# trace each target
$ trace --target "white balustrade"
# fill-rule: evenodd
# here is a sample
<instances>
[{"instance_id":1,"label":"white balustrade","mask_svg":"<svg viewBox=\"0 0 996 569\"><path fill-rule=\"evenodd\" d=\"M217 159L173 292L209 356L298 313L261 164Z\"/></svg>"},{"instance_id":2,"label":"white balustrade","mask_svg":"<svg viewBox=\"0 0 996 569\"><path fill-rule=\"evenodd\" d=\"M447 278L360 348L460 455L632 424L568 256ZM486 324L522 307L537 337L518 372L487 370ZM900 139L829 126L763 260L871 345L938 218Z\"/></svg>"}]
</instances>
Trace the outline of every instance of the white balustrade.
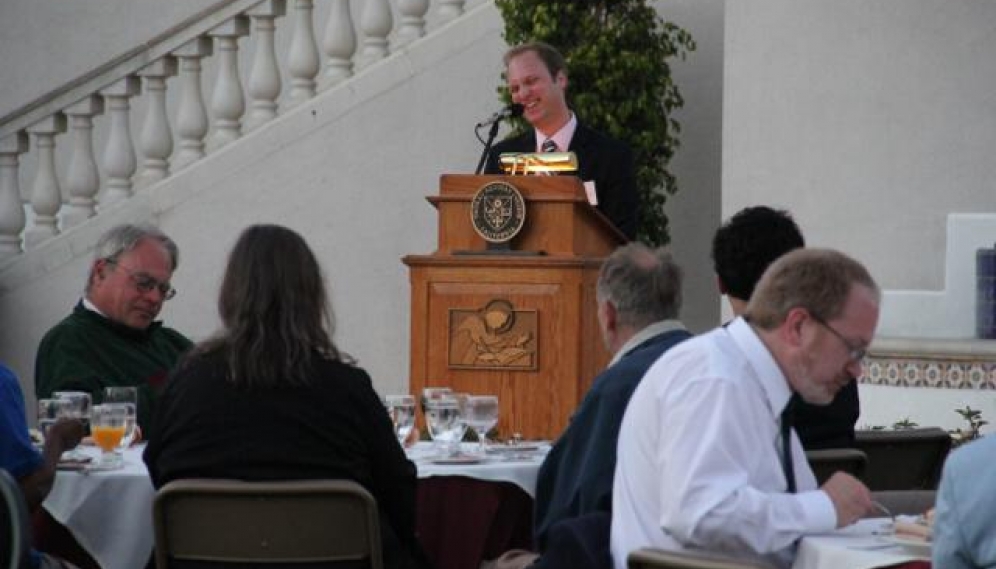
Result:
<instances>
[{"instance_id":1,"label":"white balustrade","mask_svg":"<svg viewBox=\"0 0 996 569\"><path fill-rule=\"evenodd\" d=\"M388 41L387 37L393 27L393 18L388 0L365 0L361 19L361 29L364 33L362 57L362 66L368 65L385 57L388 53Z\"/></svg>"},{"instance_id":2,"label":"white balustrade","mask_svg":"<svg viewBox=\"0 0 996 569\"><path fill-rule=\"evenodd\" d=\"M325 75L324 88L330 87L341 82L351 76L353 67L352 59L356 51L357 45L355 29L350 10L350 0L331 0L331 8L324 33L323 44L323 49L327 58Z\"/></svg>"},{"instance_id":3,"label":"white balustrade","mask_svg":"<svg viewBox=\"0 0 996 569\"><path fill-rule=\"evenodd\" d=\"M401 16L400 26L397 32L395 43L398 48L405 46L425 35L425 16L429 7L429 0L397 0L397 6Z\"/></svg>"},{"instance_id":4,"label":"white balustrade","mask_svg":"<svg viewBox=\"0 0 996 569\"><path fill-rule=\"evenodd\" d=\"M175 43L161 46L145 67L129 66L117 82L87 94L87 88L67 87L67 94L76 91L84 98L52 115L0 140L0 259L10 257L100 213L107 206L131 196L134 189L150 186L201 160L205 154L240 138L244 130L252 130L275 119L281 106L290 106L314 98L324 56L323 90L349 79L356 69L375 62L425 36L430 0L395 0L400 22L395 30L391 0L363 0L360 18L353 18L350 0L329 0L329 12L320 47L315 37L314 0L265 0L228 7L228 12L187 31ZM130 125L130 98L140 93L144 77L147 110L136 142L142 158L140 175ZM31 186L28 215L19 186L21 155L33 150L37 169ZM66 131L67 121L72 133L69 162L61 188L56 168L56 135ZM288 51L283 70L276 50L277 19L287 14L292 9ZM202 61L216 52L218 56L209 113L202 90ZM253 55L244 92L240 77L239 38L249 35L251 23ZM94 117L106 113L106 146L100 163L95 159L93 144ZM174 154L174 135L167 109L167 79L179 74L175 122L177 145ZM436 10L443 24L464 13L465 0L438 0ZM290 91L283 95L282 74L289 76ZM250 98L247 114L245 93Z\"/></svg>"},{"instance_id":5,"label":"white balustrade","mask_svg":"<svg viewBox=\"0 0 996 569\"><path fill-rule=\"evenodd\" d=\"M24 248L32 248L59 233L56 216L62 203L61 193L55 165L55 135L66 131L66 116L61 113L56 113L34 124L27 129L34 139L37 152L37 171L33 183L30 202L34 213L34 225L25 233Z\"/></svg>"},{"instance_id":6,"label":"white balustrade","mask_svg":"<svg viewBox=\"0 0 996 569\"><path fill-rule=\"evenodd\" d=\"M110 122L108 138L103 160L105 180L105 188L100 200L100 207L107 206L121 200L126 199L132 195L132 178L137 168L136 154L131 136L130 119L130 104L129 99L140 92L141 85L138 77L132 75L124 78L100 91L105 100L105 106Z\"/></svg>"},{"instance_id":7,"label":"white balustrade","mask_svg":"<svg viewBox=\"0 0 996 569\"><path fill-rule=\"evenodd\" d=\"M95 198L100 186L100 178L93 148L93 117L102 114L104 110L103 98L97 95L91 95L65 109L65 113L69 118L69 126L72 132L72 151L69 164L66 171L64 188L68 195L68 202L61 215L62 228L67 228L77 225L95 214Z\"/></svg>"},{"instance_id":8,"label":"white balustrade","mask_svg":"<svg viewBox=\"0 0 996 569\"><path fill-rule=\"evenodd\" d=\"M281 91L281 79L276 55L274 38L276 18L285 15L285 0L267 0L246 13L253 20L256 41L255 54L250 73L248 91L251 99L250 110L246 126L249 131L275 118L278 106L277 99Z\"/></svg>"},{"instance_id":9,"label":"white balustrade","mask_svg":"<svg viewBox=\"0 0 996 569\"><path fill-rule=\"evenodd\" d=\"M238 16L213 29L209 34L214 38L218 59L218 73L211 102L211 107L214 120L214 131L209 143L209 149L215 150L241 137L241 120L245 110L245 103L238 66L238 38L249 34L249 20L243 16Z\"/></svg>"},{"instance_id":10,"label":"white balustrade","mask_svg":"<svg viewBox=\"0 0 996 569\"><path fill-rule=\"evenodd\" d=\"M177 75L177 63L174 57L167 55L139 71L138 75L145 78L146 90L148 97L147 115L139 137L139 143L143 158L143 168L136 180L136 188L147 187L169 176L169 159L173 151L173 139L166 107L166 78Z\"/></svg>"},{"instance_id":11,"label":"white balustrade","mask_svg":"<svg viewBox=\"0 0 996 569\"><path fill-rule=\"evenodd\" d=\"M291 104L297 104L309 99L316 94L316 82L315 78L320 68L319 56L313 26L313 0L294 0L294 24L288 58L288 67L291 77Z\"/></svg>"},{"instance_id":12,"label":"white balustrade","mask_svg":"<svg viewBox=\"0 0 996 569\"><path fill-rule=\"evenodd\" d=\"M440 0L439 4L438 13L443 23L448 22L457 18L463 14L464 10L465 0Z\"/></svg>"},{"instance_id":13,"label":"white balustrade","mask_svg":"<svg viewBox=\"0 0 996 569\"><path fill-rule=\"evenodd\" d=\"M29 148L28 137L24 131L19 131L14 134L0 140L0 259L12 257L22 252L21 235L26 225L26 218L20 193L18 177L19 173L19 155L27 152Z\"/></svg>"},{"instance_id":14,"label":"white balustrade","mask_svg":"<svg viewBox=\"0 0 996 569\"><path fill-rule=\"evenodd\" d=\"M173 160L173 170L179 170L199 160L204 157L204 140L209 128L209 124L201 87L201 59L212 54L212 41L206 37L198 37L171 53L179 60L180 88L180 98L177 117L177 131L180 138L179 149Z\"/></svg>"}]
</instances>

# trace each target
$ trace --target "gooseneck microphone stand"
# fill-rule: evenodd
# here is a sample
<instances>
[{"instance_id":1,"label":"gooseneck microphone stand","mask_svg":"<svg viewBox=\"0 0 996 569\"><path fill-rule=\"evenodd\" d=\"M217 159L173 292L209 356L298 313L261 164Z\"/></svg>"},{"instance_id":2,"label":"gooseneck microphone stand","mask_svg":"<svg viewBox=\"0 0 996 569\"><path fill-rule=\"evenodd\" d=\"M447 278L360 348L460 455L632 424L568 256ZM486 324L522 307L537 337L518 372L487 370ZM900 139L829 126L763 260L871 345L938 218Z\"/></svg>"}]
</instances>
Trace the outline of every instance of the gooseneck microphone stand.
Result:
<instances>
[{"instance_id":1,"label":"gooseneck microphone stand","mask_svg":"<svg viewBox=\"0 0 996 569\"><path fill-rule=\"evenodd\" d=\"M500 120L495 120L491 123L491 127L486 141L479 162L475 171L475 175L480 175L482 171L495 139L499 128ZM479 132L477 128L475 128L475 132L480 140Z\"/></svg>"}]
</instances>

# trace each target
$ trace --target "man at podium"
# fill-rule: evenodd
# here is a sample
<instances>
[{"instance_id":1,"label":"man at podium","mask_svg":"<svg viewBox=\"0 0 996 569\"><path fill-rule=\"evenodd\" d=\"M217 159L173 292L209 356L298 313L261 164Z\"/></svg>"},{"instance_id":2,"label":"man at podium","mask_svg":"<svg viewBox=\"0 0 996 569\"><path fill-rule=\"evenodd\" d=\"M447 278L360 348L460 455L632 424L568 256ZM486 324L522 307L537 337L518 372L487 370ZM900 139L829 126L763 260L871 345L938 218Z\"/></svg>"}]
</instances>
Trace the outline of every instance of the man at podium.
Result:
<instances>
[{"instance_id":1,"label":"man at podium","mask_svg":"<svg viewBox=\"0 0 996 569\"><path fill-rule=\"evenodd\" d=\"M590 128L583 124L567 105L566 94L568 80L565 59L554 47L541 42L533 42L514 47L505 53L506 78L513 103L522 104L524 117L534 129L499 142L490 152L484 174L501 174L499 158L502 153L574 152L578 160L578 174L589 192L589 199L629 240L635 237L638 224L639 197L637 192L633 154L626 144ZM593 182L594 190L590 188L588 182Z\"/></svg>"}]
</instances>

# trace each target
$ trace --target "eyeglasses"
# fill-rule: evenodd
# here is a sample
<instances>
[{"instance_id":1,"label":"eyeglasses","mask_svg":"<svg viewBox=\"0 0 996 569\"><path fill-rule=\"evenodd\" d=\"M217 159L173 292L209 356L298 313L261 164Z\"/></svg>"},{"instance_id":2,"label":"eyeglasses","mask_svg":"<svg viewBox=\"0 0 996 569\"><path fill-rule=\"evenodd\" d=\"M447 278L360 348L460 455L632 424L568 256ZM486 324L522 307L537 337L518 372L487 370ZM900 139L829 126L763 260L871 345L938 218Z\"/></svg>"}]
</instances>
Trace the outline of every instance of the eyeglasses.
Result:
<instances>
[{"instance_id":1,"label":"eyeglasses","mask_svg":"<svg viewBox=\"0 0 996 569\"><path fill-rule=\"evenodd\" d=\"M810 312L812 319L818 323L834 335L847 348L849 360L853 362L860 362L867 356L867 349L860 347L854 345L839 332L831 326L824 320L820 317Z\"/></svg>"},{"instance_id":2,"label":"eyeglasses","mask_svg":"<svg viewBox=\"0 0 996 569\"><path fill-rule=\"evenodd\" d=\"M127 273L138 291L145 294L157 289L162 296L164 301L169 300L175 296L177 291L171 286L169 282L161 282L145 273L134 271L122 265L115 260L107 259L107 263L119 267Z\"/></svg>"}]
</instances>

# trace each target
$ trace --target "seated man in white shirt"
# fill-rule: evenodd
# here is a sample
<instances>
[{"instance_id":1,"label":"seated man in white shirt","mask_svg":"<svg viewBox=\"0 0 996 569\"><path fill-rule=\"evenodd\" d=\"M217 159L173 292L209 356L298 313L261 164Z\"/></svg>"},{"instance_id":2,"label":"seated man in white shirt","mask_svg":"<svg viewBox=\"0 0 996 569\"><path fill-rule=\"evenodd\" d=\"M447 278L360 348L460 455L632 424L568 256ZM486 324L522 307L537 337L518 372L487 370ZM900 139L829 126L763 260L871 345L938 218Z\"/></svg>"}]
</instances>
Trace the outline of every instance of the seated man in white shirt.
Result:
<instances>
[{"instance_id":1,"label":"seated man in white shirt","mask_svg":"<svg viewBox=\"0 0 996 569\"><path fill-rule=\"evenodd\" d=\"M861 374L861 361L876 329L881 292L865 268L853 259L831 250L797 249L769 266L750 300L744 317L672 348L650 368L631 399L620 429L613 493L611 548L615 568L625 569L627 554L643 546L675 550L696 549L754 559L784 567L791 566L796 542L805 535L849 525L871 510L871 492L854 477L838 471L819 489L796 433L788 429L782 434L783 412L795 396L814 404L827 404L851 378Z\"/></svg>"}]
</instances>

